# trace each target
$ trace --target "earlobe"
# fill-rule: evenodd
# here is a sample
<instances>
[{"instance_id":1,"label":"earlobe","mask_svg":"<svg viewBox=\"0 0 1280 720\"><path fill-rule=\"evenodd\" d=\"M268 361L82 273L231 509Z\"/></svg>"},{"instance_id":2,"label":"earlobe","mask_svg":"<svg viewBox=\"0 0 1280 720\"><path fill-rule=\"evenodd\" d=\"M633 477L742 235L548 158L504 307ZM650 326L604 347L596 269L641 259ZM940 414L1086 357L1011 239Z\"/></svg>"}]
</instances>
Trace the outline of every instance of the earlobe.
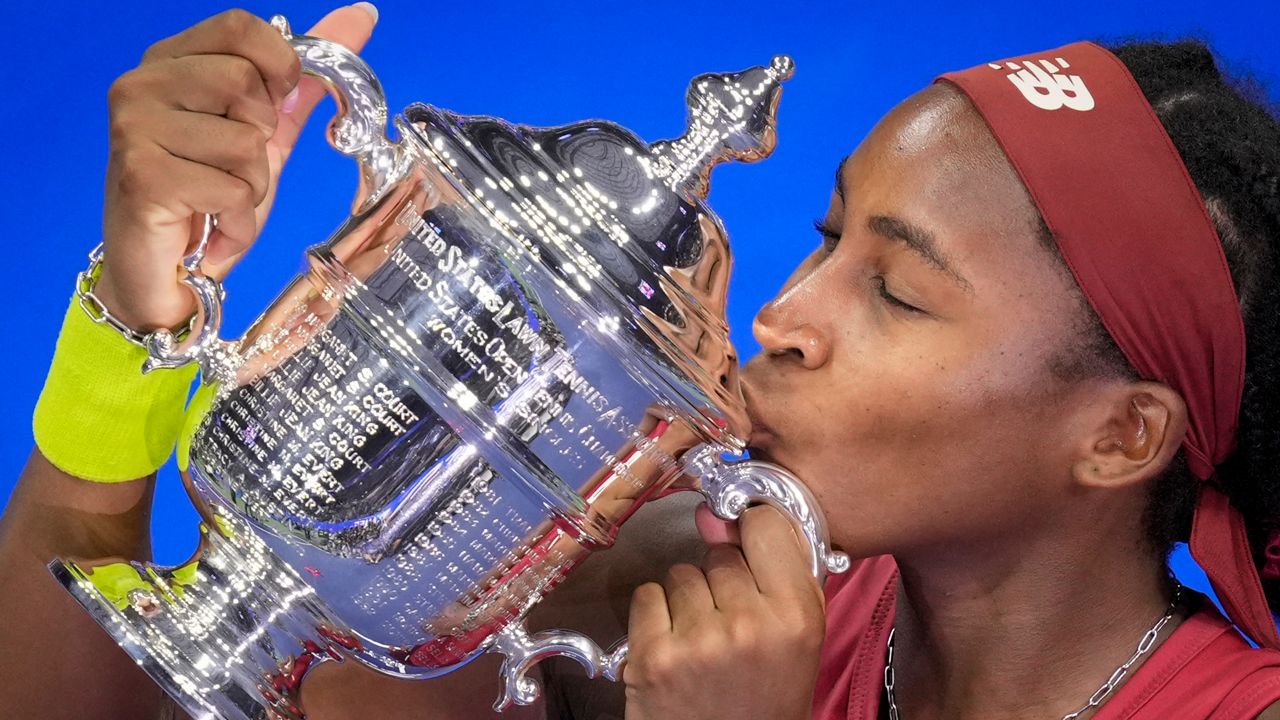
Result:
<instances>
[{"instance_id":1,"label":"earlobe","mask_svg":"<svg viewBox=\"0 0 1280 720\"><path fill-rule=\"evenodd\" d=\"M1147 481L1161 473L1177 453L1186 432L1186 406L1180 395L1165 385L1151 382L1127 383L1121 395L1116 397L1106 420L1100 427L1100 434L1087 457L1081 459L1075 469L1076 479L1082 484L1095 487L1118 487Z\"/></svg>"}]
</instances>

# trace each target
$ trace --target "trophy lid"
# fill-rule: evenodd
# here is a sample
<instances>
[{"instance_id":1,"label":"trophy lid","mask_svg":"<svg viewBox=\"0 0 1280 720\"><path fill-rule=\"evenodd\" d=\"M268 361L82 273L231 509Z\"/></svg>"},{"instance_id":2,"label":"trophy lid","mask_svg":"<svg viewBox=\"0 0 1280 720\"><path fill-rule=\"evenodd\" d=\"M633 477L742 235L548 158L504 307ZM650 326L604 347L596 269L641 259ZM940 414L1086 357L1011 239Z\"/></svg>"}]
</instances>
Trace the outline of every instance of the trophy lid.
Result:
<instances>
[{"instance_id":1,"label":"trophy lid","mask_svg":"<svg viewBox=\"0 0 1280 720\"><path fill-rule=\"evenodd\" d=\"M725 309L731 256L722 223L705 203L712 168L730 159L751 162L768 157L776 144L776 110L782 83L794 73L791 58L778 55L770 64L732 73L709 73L694 78L686 94L687 128L681 136L649 145L615 123L591 120L546 129L517 125L490 116L464 116L422 104L411 105L402 115L407 136L416 137L444 176L514 242L513 248L553 270L563 291L594 309L603 324L639 353L646 374L659 374L703 418L699 425L716 439L741 447L749 430L737 377L737 355L729 340Z\"/></svg>"},{"instance_id":2,"label":"trophy lid","mask_svg":"<svg viewBox=\"0 0 1280 720\"><path fill-rule=\"evenodd\" d=\"M768 67L754 67L738 73L701 75L693 80L686 95L688 110L688 128L680 138L652 144L655 171L677 194L707 198L710 172L716 165L729 160L752 162L768 156L776 145L776 110L781 91L780 83L794 75L794 63L789 56L775 56Z\"/></svg>"}]
</instances>

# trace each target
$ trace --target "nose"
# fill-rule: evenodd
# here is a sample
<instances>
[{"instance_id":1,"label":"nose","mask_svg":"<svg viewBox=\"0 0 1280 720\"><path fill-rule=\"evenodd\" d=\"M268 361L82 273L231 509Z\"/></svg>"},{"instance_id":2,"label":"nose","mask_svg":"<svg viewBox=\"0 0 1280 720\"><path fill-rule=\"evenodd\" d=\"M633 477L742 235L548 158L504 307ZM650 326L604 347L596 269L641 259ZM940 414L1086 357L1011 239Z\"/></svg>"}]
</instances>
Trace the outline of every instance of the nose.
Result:
<instances>
[{"instance_id":1,"label":"nose","mask_svg":"<svg viewBox=\"0 0 1280 720\"><path fill-rule=\"evenodd\" d=\"M772 358L794 362L805 369L816 369L826 364L830 355L830 341L827 335L814 325L805 320L796 296L784 291L780 296L764 306L757 314L753 323L753 334L765 353Z\"/></svg>"}]
</instances>

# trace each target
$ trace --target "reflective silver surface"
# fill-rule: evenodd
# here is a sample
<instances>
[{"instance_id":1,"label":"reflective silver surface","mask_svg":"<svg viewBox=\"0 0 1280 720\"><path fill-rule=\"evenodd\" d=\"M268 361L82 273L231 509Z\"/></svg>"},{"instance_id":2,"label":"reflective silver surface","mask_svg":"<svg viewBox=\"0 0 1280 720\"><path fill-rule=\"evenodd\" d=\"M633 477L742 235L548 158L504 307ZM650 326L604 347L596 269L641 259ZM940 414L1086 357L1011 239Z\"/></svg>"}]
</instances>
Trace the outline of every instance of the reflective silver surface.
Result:
<instances>
[{"instance_id":1,"label":"reflective silver surface","mask_svg":"<svg viewBox=\"0 0 1280 720\"><path fill-rule=\"evenodd\" d=\"M358 161L361 175L352 215L328 240L307 250L309 270L291 283L244 337L234 344L217 339L222 290L209 280L191 283L203 308L188 339L153 343L153 364L201 363L204 371L178 451L189 491L205 519L200 551L180 568L109 561L53 562L53 572L132 656L195 717L304 718L297 689L310 667L345 655L396 677L427 678L448 672L487 650L504 654L502 706L533 701L539 688L524 672L555 653L576 658L592 674L617 679L626 656L625 641L608 652L571 630L528 634L523 617L586 553L610 547L620 527L643 502L675 489L701 490L719 515L732 519L752 502L769 502L789 513L810 543L815 574L846 570L847 558L829 549L825 526L809 492L782 469L756 462L724 463L722 453L742 451L749 428L724 319L730 255L724 228L705 203L711 167L728 159L755 161L773 150L779 85L793 71L786 57L740 73L700 75L688 89L689 129L678 139L647 145L623 128L598 120L540 129L413 104L395 119L397 142L387 139L381 88L360 58L328 42L294 35L276 18L310 73L323 77L340 104L329 141ZM196 257L186 259L193 278L201 278Z\"/></svg>"}]
</instances>

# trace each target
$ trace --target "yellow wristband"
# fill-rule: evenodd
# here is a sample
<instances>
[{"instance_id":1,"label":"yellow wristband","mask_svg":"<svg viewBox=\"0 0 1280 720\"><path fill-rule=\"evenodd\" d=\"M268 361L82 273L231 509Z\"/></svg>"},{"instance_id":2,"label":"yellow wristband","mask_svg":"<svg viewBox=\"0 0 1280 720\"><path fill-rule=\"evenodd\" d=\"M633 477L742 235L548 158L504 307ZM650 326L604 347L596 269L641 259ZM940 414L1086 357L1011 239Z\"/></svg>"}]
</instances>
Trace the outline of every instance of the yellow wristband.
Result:
<instances>
[{"instance_id":1,"label":"yellow wristband","mask_svg":"<svg viewBox=\"0 0 1280 720\"><path fill-rule=\"evenodd\" d=\"M188 390L197 370L193 365L174 370L161 369L144 376L140 370L147 355L146 350L127 341L112 329L92 322L73 296L62 327L46 382L35 408L33 426L36 444L45 458L65 473L94 482L120 482L147 476L163 465L172 451L182 423Z\"/></svg>"}]
</instances>

